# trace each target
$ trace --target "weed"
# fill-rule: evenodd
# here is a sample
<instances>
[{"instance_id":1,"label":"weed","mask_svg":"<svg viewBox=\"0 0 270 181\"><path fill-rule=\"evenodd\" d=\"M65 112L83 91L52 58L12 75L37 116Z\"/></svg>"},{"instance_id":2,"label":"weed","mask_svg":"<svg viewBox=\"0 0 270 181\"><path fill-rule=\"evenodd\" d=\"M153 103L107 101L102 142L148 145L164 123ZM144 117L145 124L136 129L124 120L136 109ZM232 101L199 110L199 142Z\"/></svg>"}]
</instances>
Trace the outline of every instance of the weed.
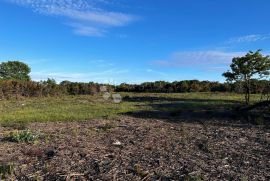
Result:
<instances>
[{"instance_id":1,"label":"weed","mask_svg":"<svg viewBox=\"0 0 270 181\"><path fill-rule=\"evenodd\" d=\"M44 138L46 144L50 142L51 138L51 136L49 135L45 135Z\"/></svg>"},{"instance_id":2,"label":"weed","mask_svg":"<svg viewBox=\"0 0 270 181\"><path fill-rule=\"evenodd\" d=\"M71 133L74 137L78 136L79 130L78 128L73 128L71 131Z\"/></svg>"},{"instance_id":3,"label":"weed","mask_svg":"<svg viewBox=\"0 0 270 181\"><path fill-rule=\"evenodd\" d=\"M0 164L0 179L6 179L7 176L12 174L14 169L14 166L10 164Z\"/></svg>"},{"instance_id":4,"label":"weed","mask_svg":"<svg viewBox=\"0 0 270 181\"><path fill-rule=\"evenodd\" d=\"M106 124L98 126L97 129L99 131L107 131L115 127L111 124L107 123Z\"/></svg>"},{"instance_id":5,"label":"weed","mask_svg":"<svg viewBox=\"0 0 270 181\"><path fill-rule=\"evenodd\" d=\"M11 132L9 136L5 139L11 141L11 142L15 142L19 143L22 142L26 142L28 143L36 141L39 137L38 135L33 133L29 130L24 130L20 131L16 130L16 131Z\"/></svg>"},{"instance_id":6,"label":"weed","mask_svg":"<svg viewBox=\"0 0 270 181\"><path fill-rule=\"evenodd\" d=\"M248 181L248 177L247 176L243 176L243 178L242 176L240 180L243 181Z\"/></svg>"},{"instance_id":7,"label":"weed","mask_svg":"<svg viewBox=\"0 0 270 181\"><path fill-rule=\"evenodd\" d=\"M203 151L207 153L211 152L210 151L208 147L208 141L206 140L199 140L197 143L198 148Z\"/></svg>"},{"instance_id":8,"label":"weed","mask_svg":"<svg viewBox=\"0 0 270 181\"><path fill-rule=\"evenodd\" d=\"M148 172L144 171L142 167L138 164L135 164L134 167L134 171L135 173L143 178L147 176L148 174Z\"/></svg>"}]
</instances>

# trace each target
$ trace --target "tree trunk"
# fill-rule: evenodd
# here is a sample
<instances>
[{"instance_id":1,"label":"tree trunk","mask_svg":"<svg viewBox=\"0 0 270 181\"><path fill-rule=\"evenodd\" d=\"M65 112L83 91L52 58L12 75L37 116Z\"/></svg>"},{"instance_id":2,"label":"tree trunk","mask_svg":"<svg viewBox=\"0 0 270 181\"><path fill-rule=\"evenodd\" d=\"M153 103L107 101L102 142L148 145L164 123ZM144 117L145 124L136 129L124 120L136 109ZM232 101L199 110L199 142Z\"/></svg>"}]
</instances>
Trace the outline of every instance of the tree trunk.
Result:
<instances>
[{"instance_id":1,"label":"tree trunk","mask_svg":"<svg viewBox=\"0 0 270 181\"><path fill-rule=\"evenodd\" d=\"M250 80L246 75L245 78L245 101L246 105L249 105L250 101L251 90L250 87Z\"/></svg>"}]
</instances>

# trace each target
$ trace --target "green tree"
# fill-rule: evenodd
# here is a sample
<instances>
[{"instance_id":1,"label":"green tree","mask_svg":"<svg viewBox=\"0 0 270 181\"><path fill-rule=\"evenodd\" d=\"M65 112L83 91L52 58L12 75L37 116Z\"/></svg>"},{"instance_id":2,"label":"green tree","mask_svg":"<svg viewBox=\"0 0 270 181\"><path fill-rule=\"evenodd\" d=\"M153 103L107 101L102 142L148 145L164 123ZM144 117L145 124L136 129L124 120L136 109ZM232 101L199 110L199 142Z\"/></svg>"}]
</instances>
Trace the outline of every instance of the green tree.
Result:
<instances>
[{"instance_id":1,"label":"green tree","mask_svg":"<svg viewBox=\"0 0 270 181\"><path fill-rule=\"evenodd\" d=\"M180 92L188 92L189 90L189 85L187 81L181 81L180 84Z\"/></svg>"},{"instance_id":2,"label":"green tree","mask_svg":"<svg viewBox=\"0 0 270 181\"><path fill-rule=\"evenodd\" d=\"M227 81L234 82L238 81L243 83L244 87L245 99L247 106L250 102L251 88L251 80L254 79L260 79L269 76L270 72L270 57L268 56L264 56L261 54L261 50L257 50L259 51L253 52L251 51L244 56L242 57L237 57L233 58L232 63L230 66L231 70L224 73L223 74L224 77L226 77Z\"/></svg>"},{"instance_id":3,"label":"green tree","mask_svg":"<svg viewBox=\"0 0 270 181\"><path fill-rule=\"evenodd\" d=\"M7 61L9 62L4 62L0 64L0 79L5 79L5 80L9 79L20 80L29 81L30 79L29 72L30 74L31 70L30 67L26 64L22 62L16 61Z\"/></svg>"}]
</instances>

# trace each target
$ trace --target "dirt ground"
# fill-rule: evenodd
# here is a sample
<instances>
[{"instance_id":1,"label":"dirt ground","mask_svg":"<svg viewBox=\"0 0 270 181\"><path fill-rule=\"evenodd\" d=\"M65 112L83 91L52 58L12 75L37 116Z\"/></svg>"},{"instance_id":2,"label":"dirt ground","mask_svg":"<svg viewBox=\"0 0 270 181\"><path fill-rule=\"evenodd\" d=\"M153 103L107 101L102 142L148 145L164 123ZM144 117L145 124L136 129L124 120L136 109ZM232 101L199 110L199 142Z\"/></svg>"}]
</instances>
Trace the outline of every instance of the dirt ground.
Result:
<instances>
[{"instance_id":1,"label":"dirt ground","mask_svg":"<svg viewBox=\"0 0 270 181\"><path fill-rule=\"evenodd\" d=\"M175 122L153 119L142 119L125 116L110 120L94 120L79 122L41 123L33 123L26 126L29 130L40 135L39 140L33 143L16 143L3 140L5 134L15 128L8 127L0 127L0 166L12 165L12 173L7 175L8 180L106 180L160 180L164 181L175 180L270 180L270 131L259 126L233 125L217 125L206 122L202 123L198 122L189 123L180 121Z\"/></svg>"}]
</instances>

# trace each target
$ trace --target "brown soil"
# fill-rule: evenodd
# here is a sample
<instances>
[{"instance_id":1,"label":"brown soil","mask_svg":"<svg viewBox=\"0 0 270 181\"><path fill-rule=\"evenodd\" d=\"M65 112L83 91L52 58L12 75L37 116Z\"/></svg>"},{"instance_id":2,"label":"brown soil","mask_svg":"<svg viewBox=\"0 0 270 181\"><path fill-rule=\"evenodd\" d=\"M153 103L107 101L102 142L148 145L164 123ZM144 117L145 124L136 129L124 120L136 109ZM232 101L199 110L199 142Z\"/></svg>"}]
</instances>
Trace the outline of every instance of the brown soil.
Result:
<instances>
[{"instance_id":1,"label":"brown soil","mask_svg":"<svg viewBox=\"0 0 270 181\"><path fill-rule=\"evenodd\" d=\"M5 176L12 180L129 180L211 180L270 180L270 129L263 129L257 126L223 126L205 123L198 123L168 122L161 120L132 118L124 116L113 120L94 120L82 122L60 123L34 123L27 126L32 132L38 133L42 136L37 143L15 143L2 140L0 144L0 166L13 165L12 174ZM14 128L6 127L0 127L0 137L3 138L5 134Z\"/></svg>"}]
</instances>

